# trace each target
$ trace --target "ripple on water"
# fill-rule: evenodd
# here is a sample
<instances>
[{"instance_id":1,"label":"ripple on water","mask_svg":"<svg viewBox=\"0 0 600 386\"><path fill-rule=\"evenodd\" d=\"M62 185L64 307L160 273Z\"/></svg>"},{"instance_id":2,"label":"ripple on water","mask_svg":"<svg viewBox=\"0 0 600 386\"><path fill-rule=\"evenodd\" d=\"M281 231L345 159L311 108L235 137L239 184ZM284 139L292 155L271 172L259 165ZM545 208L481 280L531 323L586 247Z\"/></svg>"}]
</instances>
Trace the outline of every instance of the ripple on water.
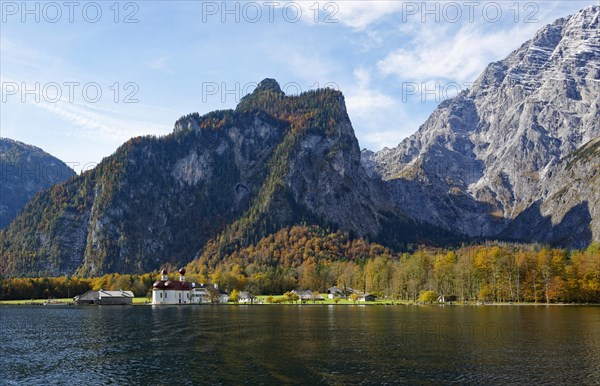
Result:
<instances>
[{"instance_id":1,"label":"ripple on water","mask_svg":"<svg viewBox=\"0 0 600 386\"><path fill-rule=\"evenodd\" d=\"M600 309L589 307L564 307L547 311L525 307L488 310L465 307L457 311L447 308L372 307L24 307L2 306L0 310L3 342L0 369L5 384L81 384L87 385L165 383L196 384L200 383L317 384L403 383L510 384L600 384ZM471 340L442 334L445 325L462 326L466 324L484 326L495 323L499 338L475 330Z\"/></svg>"}]
</instances>

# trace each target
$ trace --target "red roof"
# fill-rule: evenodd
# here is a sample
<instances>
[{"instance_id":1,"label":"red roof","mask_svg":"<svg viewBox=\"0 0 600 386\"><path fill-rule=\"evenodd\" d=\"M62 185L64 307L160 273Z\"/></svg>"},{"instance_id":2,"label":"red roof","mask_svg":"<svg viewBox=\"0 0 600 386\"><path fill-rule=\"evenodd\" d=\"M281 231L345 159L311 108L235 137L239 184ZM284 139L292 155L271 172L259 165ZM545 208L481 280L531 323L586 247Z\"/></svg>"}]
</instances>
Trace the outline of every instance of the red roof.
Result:
<instances>
[{"instance_id":1,"label":"red roof","mask_svg":"<svg viewBox=\"0 0 600 386\"><path fill-rule=\"evenodd\" d=\"M161 281L154 282L153 289L170 290L175 290L186 291L191 289L190 284L189 282L171 281L170 280L165 282Z\"/></svg>"}]
</instances>

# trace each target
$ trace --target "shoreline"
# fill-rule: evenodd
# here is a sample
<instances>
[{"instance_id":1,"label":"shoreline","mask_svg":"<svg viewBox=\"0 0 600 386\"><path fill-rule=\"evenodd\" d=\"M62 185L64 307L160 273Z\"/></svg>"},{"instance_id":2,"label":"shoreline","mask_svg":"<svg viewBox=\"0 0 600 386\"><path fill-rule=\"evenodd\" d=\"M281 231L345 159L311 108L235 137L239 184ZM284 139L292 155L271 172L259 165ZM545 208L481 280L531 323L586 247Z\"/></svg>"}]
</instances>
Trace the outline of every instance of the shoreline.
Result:
<instances>
[{"instance_id":1,"label":"shoreline","mask_svg":"<svg viewBox=\"0 0 600 386\"><path fill-rule=\"evenodd\" d=\"M199 304L173 304L155 305L158 306L203 306L207 305L230 306L334 306L433 306L444 307L467 306L483 307L496 306L587 306L595 307L600 306L600 303L564 303L520 302L500 302L480 303L476 302L428 303L420 303L401 301L387 301L366 302L342 302L338 303L330 302L307 302L303 303L299 302L291 303L286 302L276 303L257 302L253 304L245 303L233 303L233 302L214 304L205 303ZM34 299L30 300L8 300L0 301L0 306L78 306L70 299ZM132 306L152 306L150 299L146 298L134 298ZM78 307L92 306L96 305L82 305ZM115 305L108 305L112 307Z\"/></svg>"}]
</instances>

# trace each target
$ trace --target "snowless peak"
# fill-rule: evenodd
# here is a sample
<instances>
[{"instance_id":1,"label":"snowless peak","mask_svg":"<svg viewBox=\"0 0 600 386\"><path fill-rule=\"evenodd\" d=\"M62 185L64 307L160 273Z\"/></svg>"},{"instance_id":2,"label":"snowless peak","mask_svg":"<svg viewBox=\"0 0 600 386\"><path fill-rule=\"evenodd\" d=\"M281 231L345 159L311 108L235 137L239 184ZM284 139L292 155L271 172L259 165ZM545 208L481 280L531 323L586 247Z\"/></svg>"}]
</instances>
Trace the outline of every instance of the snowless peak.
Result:
<instances>
[{"instance_id":1,"label":"snowless peak","mask_svg":"<svg viewBox=\"0 0 600 386\"><path fill-rule=\"evenodd\" d=\"M280 86L276 80L271 78L266 78L260 82L254 91L255 94L266 91L269 91L278 94L283 94L282 90L281 90Z\"/></svg>"},{"instance_id":2,"label":"snowless peak","mask_svg":"<svg viewBox=\"0 0 600 386\"><path fill-rule=\"evenodd\" d=\"M259 83L253 92L244 96L241 100L236 109L239 110L246 110L256 108L262 106L262 108L266 100L272 101L273 100L277 100L285 97L285 93L281 89L277 81L271 78L266 78Z\"/></svg>"},{"instance_id":3,"label":"snowless peak","mask_svg":"<svg viewBox=\"0 0 600 386\"><path fill-rule=\"evenodd\" d=\"M532 240L544 239L563 243L561 237L570 237L570 245L582 245L600 238L600 201L591 189L596 154L582 158L585 162L568 164L572 155L586 143L600 137L600 111L597 106L600 88L600 6L594 5L548 24L504 59L490 64L470 89L441 103L416 133L391 150L382 150L369 157L369 166L393 189L396 200L409 217L472 236L480 235ZM589 238L583 231L575 236L569 227L534 234L528 232L551 216L554 226L573 210L571 221L579 221L592 232ZM531 213L536 213L535 202L539 202L544 213L534 218ZM579 189L570 189L574 181L582 181ZM577 211L584 206L590 213ZM578 193L567 197L565 191ZM514 222L522 225L508 228Z\"/></svg>"}]
</instances>

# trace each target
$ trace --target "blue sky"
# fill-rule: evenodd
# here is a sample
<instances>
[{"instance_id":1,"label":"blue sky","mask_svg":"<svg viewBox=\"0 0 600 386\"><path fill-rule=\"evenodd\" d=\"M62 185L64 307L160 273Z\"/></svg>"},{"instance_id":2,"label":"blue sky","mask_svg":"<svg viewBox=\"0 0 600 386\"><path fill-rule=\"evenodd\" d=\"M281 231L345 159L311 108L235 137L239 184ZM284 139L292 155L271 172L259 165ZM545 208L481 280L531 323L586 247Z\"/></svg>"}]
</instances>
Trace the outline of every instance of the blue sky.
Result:
<instances>
[{"instance_id":1,"label":"blue sky","mask_svg":"<svg viewBox=\"0 0 600 386\"><path fill-rule=\"evenodd\" d=\"M2 85L2 102L0 106L0 135L38 146L73 166L77 172L92 167L130 137L149 134L162 135L171 133L175 119L192 112L204 113L217 109L234 108L241 96L265 77L274 77L289 94L324 86L339 88L345 95L349 114L361 146L374 150L393 146L417 130L440 101L469 86L489 62L500 60L535 34L542 26L599 1L334 1L115 1L1 2L2 18L0 25L0 74Z\"/></svg>"}]
</instances>

